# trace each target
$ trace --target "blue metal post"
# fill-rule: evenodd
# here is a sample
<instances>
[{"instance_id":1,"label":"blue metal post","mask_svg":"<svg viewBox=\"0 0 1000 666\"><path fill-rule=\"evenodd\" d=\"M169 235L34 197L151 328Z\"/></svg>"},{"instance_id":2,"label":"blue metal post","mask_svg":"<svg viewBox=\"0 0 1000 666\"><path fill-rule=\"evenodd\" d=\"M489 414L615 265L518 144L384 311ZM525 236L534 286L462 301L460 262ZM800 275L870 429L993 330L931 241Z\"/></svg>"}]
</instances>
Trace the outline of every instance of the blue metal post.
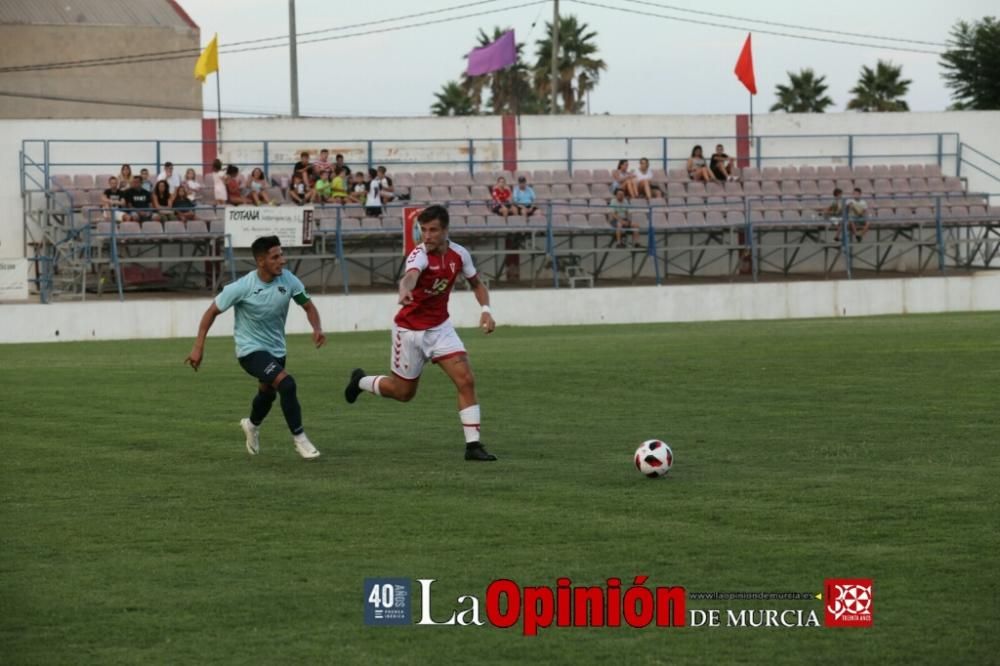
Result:
<instances>
[{"instance_id":1,"label":"blue metal post","mask_svg":"<svg viewBox=\"0 0 1000 666\"><path fill-rule=\"evenodd\" d=\"M848 135L848 166L853 167L854 142L854 138L853 134Z\"/></svg>"},{"instance_id":2,"label":"blue metal post","mask_svg":"<svg viewBox=\"0 0 1000 666\"><path fill-rule=\"evenodd\" d=\"M753 136L755 156L756 167L759 171L761 168L761 164L762 160L761 155L761 145L759 136Z\"/></svg>"},{"instance_id":3,"label":"blue metal post","mask_svg":"<svg viewBox=\"0 0 1000 666\"><path fill-rule=\"evenodd\" d=\"M337 206L336 213L336 253L338 262L340 262L342 277L344 294L347 295L350 293L349 288L349 272L344 258L342 232L342 206Z\"/></svg>"},{"instance_id":4,"label":"blue metal post","mask_svg":"<svg viewBox=\"0 0 1000 666\"><path fill-rule=\"evenodd\" d=\"M957 150L956 161L956 177L961 177L961 168L963 160L962 151L964 144L963 142L959 142ZM46 163L47 165L47 158Z\"/></svg>"},{"instance_id":5,"label":"blue metal post","mask_svg":"<svg viewBox=\"0 0 1000 666\"><path fill-rule=\"evenodd\" d=\"M373 166L373 140L369 139L367 142L367 161L368 169L371 169Z\"/></svg>"},{"instance_id":6,"label":"blue metal post","mask_svg":"<svg viewBox=\"0 0 1000 666\"><path fill-rule=\"evenodd\" d=\"M155 154L156 174L158 174L162 171L161 164L161 144L160 140L155 140Z\"/></svg>"},{"instance_id":7,"label":"blue metal post","mask_svg":"<svg viewBox=\"0 0 1000 666\"><path fill-rule=\"evenodd\" d=\"M668 140L665 136L661 138L662 144L662 157L663 169L665 173L668 171Z\"/></svg>"},{"instance_id":8,"label":"blue metal post","mask_svg":"<svg viewBox=\"0 0 1000 666\"><path fill-rule=\"evenodd\" d=\"M551 258L554 285L555 289L559 287L558 267L558 263L555 250L552 227L553 207L549 202L546 206L546 237L547 251Z\"/></svg>"},{"instance_id":9,"label":"blue metal post","mask_svg":"<svg viewBox=\"0 0 1000 666\"><path fill-rule=\"evenodd\" d=\"M939 272L944 273L945 269L945 252L941 214L941 195L936 196L935 213L935 227L936 239L938 247L938 256Z\"/></svg>"},{"instance_id":10,"label":"blue metal post","mask_svg":"<svg viewBox=\"0 0 1000 666\"><path fill-rule=\"evenodd\" d=\"M468 154L468 168L470 176L474 175L475 171L474 170L475 163L474 158L474 139L471 138L467 140Z\"/></svg>"},{"instance_id":11,"label":"blue metal post","mask_svg":"<svg viewBox=\"0 0 1000 666\"><path fill-rule=\"evenodd\" d=\"M269 160L269 141L264 140L263 145L263 169L268 179L270 179Z\"/></svg>"},{"instance_id":12,"label":"blue metal post","mask_svg":"<svg viewBox=\"0 0 1000 666\"><path fill-rule=\"evenodd\" d=\"M656 239L652 222L653 210L651 204L647 209L647 220L648 224L647 233L647 255L653 258L655 274L655 285L660 286L662 282L658 253L656 246Z\"/></svg>"},{"instance_id":13,"label":"blue metal post","mask_svg":"<svg viewBox=\"0 0 1000 666\"><path fill-rule=\"evenodd\" d=\"M937 163L939 167L942 166L943 160L943 134L939 133L937 136Z\"/></svg>"},{"instance_id":14,"label":"blue metal post","mask_svg":"<svg viewBox=\"0 0 1000 666\"><path fill-rule=\"evenodd\" d=\"M571 175L573 171L573 140L570 136L567 140L567 165L568 171Z\"/></svg>"},{"instance_id":15,"label":"blue metal post","mask_svg":"<svg viewBox=\"0 0 1000 666\"><path fill-rule=\"evenodd\" d=\"M43 176L44 174L43 190L48 190L51 188L50 177L50 163L49 140L45 140L43 152L44 161Z\"/></svg>"}]
</instances>

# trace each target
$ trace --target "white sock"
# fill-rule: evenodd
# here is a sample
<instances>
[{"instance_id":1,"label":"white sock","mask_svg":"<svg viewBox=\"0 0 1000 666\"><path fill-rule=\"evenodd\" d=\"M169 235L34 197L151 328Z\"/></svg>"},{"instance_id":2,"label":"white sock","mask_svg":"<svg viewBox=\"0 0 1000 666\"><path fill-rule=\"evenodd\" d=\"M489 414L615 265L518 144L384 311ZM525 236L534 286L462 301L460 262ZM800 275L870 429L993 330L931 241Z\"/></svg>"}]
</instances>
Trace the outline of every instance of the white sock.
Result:
<instances>
[{"instance_id":1,"label":"white sock","mask_svg":"<svg viewBox=\"0 0 1000 666\"><path fill-rule=\"evenodd\" d=\"M308 441L308 437L306 435L304 431L300 433L293 435L293 440L298 443Z\"/></svg>"},{"instance_id":2,"label":"white sock","mask_svg":"<svg viewBox=\"0 0 1000 666\"><path fill-rule=\"evenodd\" d=\"M466 408L459 411L460 419L462 423L466 444L480 441L480 408L478 404Z\"/></svg>"},{"instance_id":3,"label":"white sock","mask_svg":"<svg viewBox=\"0 0 1000 666\"><path fill-rule=\"evenodd\" d=\"M359 386L362 390L370 392L376 395L381 396L379 385L384 376L378 375L380 376L366 376L361 379L359 383Z\"/></svg>"}]
</instances>

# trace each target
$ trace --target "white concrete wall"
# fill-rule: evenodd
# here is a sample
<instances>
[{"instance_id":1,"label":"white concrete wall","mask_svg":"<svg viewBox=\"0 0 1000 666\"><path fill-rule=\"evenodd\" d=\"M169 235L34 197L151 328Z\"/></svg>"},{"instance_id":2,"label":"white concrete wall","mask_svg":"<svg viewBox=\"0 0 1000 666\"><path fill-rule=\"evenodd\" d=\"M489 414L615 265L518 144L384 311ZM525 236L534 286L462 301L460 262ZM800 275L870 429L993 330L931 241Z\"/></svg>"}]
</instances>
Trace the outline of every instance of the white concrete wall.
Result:
<instances>
[{"instance_id":1,"label":"white concrete wall","mask_svg":"<svg viewBox=\"0 0 1000 666\"><path fill-rule=\"evenodd\" d=\"M500 325L528 326L833 317L940 312L1000 310L1000 274L984 272L965 277L802 282L625 288L497 291L492 296L493 309ZM0 305L0 343L77 340L193 337L208 300L134 300L109 302ZM314 297L328 332L388 330L396 307L393 293L366 295ZM479 308L469 292L455 292L451 305L452 319L458 327L476 326ZM300 308L292 308L287 329L289 333L307 333L310 328ZM217 321L211 335L222 336L232 333L232 314L226 313Z\"/></svg>"}]
</instances>

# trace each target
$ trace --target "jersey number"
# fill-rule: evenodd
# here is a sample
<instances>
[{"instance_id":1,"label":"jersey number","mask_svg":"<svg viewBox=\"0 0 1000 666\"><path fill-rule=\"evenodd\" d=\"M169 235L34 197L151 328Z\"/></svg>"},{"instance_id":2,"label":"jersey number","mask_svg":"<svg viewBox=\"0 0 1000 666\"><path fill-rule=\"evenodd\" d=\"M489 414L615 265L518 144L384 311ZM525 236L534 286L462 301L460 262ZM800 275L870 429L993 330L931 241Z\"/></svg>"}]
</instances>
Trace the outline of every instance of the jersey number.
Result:
<instances>
[{"instance_id":1,"label":"jersey number","mask_svg":"<svg viewBox=\"0 0 1000 666\"><path fill-rule=\"evenodd\" d=\"M447 290L449 281L443 278L437 278L433 283L429 291L434 295L439 295Z\"/></svg>"}]
</instances>

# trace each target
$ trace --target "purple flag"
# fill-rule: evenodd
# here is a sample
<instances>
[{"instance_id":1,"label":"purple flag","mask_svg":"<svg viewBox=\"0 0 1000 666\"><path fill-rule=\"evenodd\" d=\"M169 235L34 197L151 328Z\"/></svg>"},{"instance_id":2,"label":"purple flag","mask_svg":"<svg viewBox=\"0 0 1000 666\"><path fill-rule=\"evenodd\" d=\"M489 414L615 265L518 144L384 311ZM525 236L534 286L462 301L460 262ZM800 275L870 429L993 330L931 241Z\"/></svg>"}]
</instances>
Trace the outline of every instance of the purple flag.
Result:
<instances>
[{"instance_id":1,"label":"purple flag","mask_svg":"<svg viewBox=\"0 0 1000 666\"><path fill-rule=\"evenodd\" d=\"M515 63L517 58L514 31L509 29L494 42L483 47L477 48L470 52L468 56L468 64L466 74L470 76L478 76L502 69Z\"/></svg>"}]
</instances>

